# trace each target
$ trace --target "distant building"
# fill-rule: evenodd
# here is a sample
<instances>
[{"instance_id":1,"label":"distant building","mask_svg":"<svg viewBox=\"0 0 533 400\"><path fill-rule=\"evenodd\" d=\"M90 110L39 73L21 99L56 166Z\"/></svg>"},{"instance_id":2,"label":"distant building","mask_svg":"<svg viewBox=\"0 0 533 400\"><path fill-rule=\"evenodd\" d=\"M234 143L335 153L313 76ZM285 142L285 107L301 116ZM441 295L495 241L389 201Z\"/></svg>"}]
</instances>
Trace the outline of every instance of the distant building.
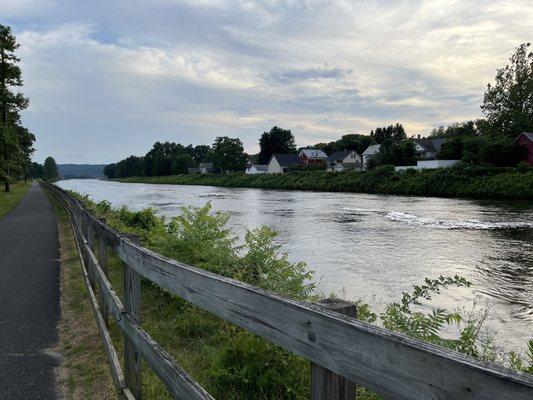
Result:
<instances>
[{"instance_id":1,"label":"distant building","mask_svg":"<svg viewBox=\"0 0 533 400\"><path fill-rule=\"evenodd\" d=\"M336 151L330 155L327 159L328 166L330 170L337 164L341 163L342 164L362 164L362 156L354 150L346 150L342 151Z\"/></svg>"},{"instance_id":2,"label":"distant building","mask_svg":"<svg viewBox=\"0 0 533 400\"><path fill-rule=\"evenodd\" d=\"M363 152L362 157L363 168L366 168L369 160L373 157L380 152L380 144L374 144L376 145L371 145Z\"/></svg>"},{"instance_id":3,"label":"distant building","mask_svg":"<svg viewBox=\"0 0 533 400\"><path fill-rule=\"evenodd\" d=\"M287 172L287 168L292 165L296 165L300 164L300 158L295 154L273 154L267 166L267 173L272 174L279 173L283 173Z\"/></svg>"},{"instance_id":4,"label":"distant building","mask_svg":"<svg viewBox=\"0 0 533 400\"><path fill-rule=\"evenodd\" d=\"M268 165L248 165L245 171L245 174L266 174L268 171Z\"/></svg>"},{"instance_id":5,"label":"distant building","mask_svg":"<svg viewBox=\"0 0 533 400\"><path fill-rule=\"evenodd\" d=\"M210 162L201 162L198 167L199 169L201 174L205 174L214 173L216 172L216 170Z\"/></svg>"},{"instance_id":6,"label":"distant building","mask_svg":"<svg viewBox=\"0 0 533 400\"><path fill-rule=\"evenodd\" d=\"M310 149L303 149L299 152L298 156L302 164L307 165L318 165L322 164L326 161L328 157L322 150Z\"/></svg>"},{"instance_id":7,"label":"distant building","mask_svg":"<svg viewBox=\"0 0 533 400\"><path fill-rule=\"evenodd\" d=\"M201 172L200 168L188 168L188 174L201 174Z\"/></svg>"},{"instance_id":8,"label":"distant building","mask_svg":"<svg viewBox=\"0 0 533 400\"><path fill-rule=\"evenodd\" d=\"M533 133L523 132L515 139L515 141L525 147L525 148L527 152L526 164L529 166L533 166Z\"/></svg>"},{"instance_id":9,"label":"distant building","mask_svg":"<svg viewBox=\"0 0 533 400\"><path fill-rule=\"evenodd\" d=\"M348 163L338 162L332 167L331 167L330 171L338 172L349 171L361 171L362 169L362 163L359 162L355 163Z\"/></svg>"},{"instance_id":10,"label":"distant building","mask_svg":"<svg viewBox=\"0 0 533 400\"><path fill-rule=\"evenodd\" d=\"M430 159L435 158L438 152L440 152L442 145L445 141L445 139L439 138L440 139L424 138L420 138L420 134L417 138L412 140L414 141L417 154L420 158Z\"/></svg>"},{"instance_id":11,"label":"distant building","mask_svg":"<svg viewBox=\"0 0 533 400\"><path fill-rule=\"evenodd\" d=\"M412 169L418 170L425 169L429 169L446 168L451 167L459 163L461 160L418 160L417 165L403 166L396 166L395 171Z\"/></svg>"}]
</instances>

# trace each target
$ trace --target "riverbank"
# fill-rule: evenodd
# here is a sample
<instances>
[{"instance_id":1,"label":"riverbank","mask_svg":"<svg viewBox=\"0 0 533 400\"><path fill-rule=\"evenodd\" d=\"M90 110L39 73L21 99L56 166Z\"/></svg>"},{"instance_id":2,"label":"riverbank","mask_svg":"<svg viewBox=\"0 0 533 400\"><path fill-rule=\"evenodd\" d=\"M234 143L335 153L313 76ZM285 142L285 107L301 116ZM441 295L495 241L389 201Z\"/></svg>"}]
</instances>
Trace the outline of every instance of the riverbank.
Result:
<instances>
[{"instance_id":1,"label":"riverbank","mask_svg":"<svg viewBox=\"0 0 533 400\"><path fill-rule=\"evenodd\" d=\"M533 169L481 167L462 167L416 171L412 170L394 172L393 167L385 166L372 171L332 173L324 171L300 172L285 174L246 175L242 173L199 175L183 175L148 177L131 177L117 180L121 182L158 184L201 185L227 187L255 188L336 192L346 192L443 197L453 197L527 200L533 198Z\"/></svg>"}]
</instances>

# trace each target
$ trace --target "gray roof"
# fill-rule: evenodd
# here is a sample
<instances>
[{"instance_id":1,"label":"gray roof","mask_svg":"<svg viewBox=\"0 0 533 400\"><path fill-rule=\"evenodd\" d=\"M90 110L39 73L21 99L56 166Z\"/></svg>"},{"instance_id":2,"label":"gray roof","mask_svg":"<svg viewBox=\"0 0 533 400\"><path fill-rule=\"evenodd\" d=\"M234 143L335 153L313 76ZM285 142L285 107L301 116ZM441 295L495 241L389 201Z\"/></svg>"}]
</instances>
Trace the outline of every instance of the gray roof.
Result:
<instances>
[{"instance_id":1,"label":"gray roof","mask_svg":"<svg viewBox=\"0 0 533 400\"><path fill-rule=\"evenodd\" d=\"M274 154L273 153L272 158L276 158L276 159L280 166L285 167L290 165L299 164L300 162L298 155L294 154Z\"/></svg>"},{"instance_id":2,"label":"gray roof","mask_svg":"<svg viewBox=\"0 0 533 400\"><path fill-rule=\"evenodd\" d=\"M327 161L332 162L342 160L352 153L353 152L354 152L358 153L354 150L345 150L343 151L337 151L333 152L329 157L328 155Z\"/></svg>"},{"instance_id":3,"label":"gray roof","mask_svg":"<svg viewBox=\"0 0 533 400\"><path fill-rule=\"evenodd\" d=\"M327 156L322 150L312 149L303 149L299 152L299 156L302 152L303 153L305 154L307 158L318 158L323 159L327 158Z\"/></svg>"},{"instance_id":4,"label":"gray roof","mask_svg":"<svg viewBox=\"0 0 533 400\"><path fill-rule=\"evenodd\" d=\"M533 141L533 133L527 132L523 132L524 135L531 141Z\"/></svg>"},{"instance_id":5,"label":"gray roof","mask_svg":"<svg viewBox=\"0 0 533 400\"><path fill-rule=\"evenodd\" d=\"M202 162L199 164L199 168L212 168L212 163L208 162Z\"/></svg>"},{"instance_id":6,"label":"gray roof","mask_svg":"<svg viewBox=\"0 0 533 400\"><path fill-rule=\"evenodd\" d=\"M421 139L413 139L415 143L419 144L422 148L423 147L426 151L435 153L439 152L442 146L442 145L445 141L445 139L444 139L419 138Z\"/></svg>"},{"instance_id":7,"label":"gray roof","mask_svg":"<svg viewBox=\"0 0 533 400\"><path fill-rule=\"evenodd\" d=\"M255 167L257 171L266 171L268 170L268 166L266 165L253 165L249 168L254 167Z\"/></svg>"},{"instance_id":8,"label":"gray roof","mask_svg":"<svg viewBox=\"0 0 533 400\"><path fill-rule=\"evenodd\" d=\"M371 145L367 147L367 148L363 153L363 155L373 155L379 153L381 144L374 144L376 145Z\"/></svg>"}]
</instances>

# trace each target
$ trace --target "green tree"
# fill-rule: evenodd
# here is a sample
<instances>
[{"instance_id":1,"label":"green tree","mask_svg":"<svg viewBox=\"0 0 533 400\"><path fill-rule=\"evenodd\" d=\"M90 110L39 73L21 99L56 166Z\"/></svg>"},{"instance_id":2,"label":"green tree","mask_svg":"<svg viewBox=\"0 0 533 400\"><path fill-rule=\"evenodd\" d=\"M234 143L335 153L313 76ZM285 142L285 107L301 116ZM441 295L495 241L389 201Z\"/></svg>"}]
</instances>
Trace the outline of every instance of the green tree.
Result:
<instances>
[{"instance_id":1,"label":"green tree","mask_svg":"<svg viewBox=\"0 0 533 400\"><path fill-rule=\"evenodd\" d=\"M296 153L296 146L293 135L290 130L283 129L275 125L269 132L263 132L263 133L259 141L260 150L259 155L259 164L267 164L273 154L292 154Z\"/></svg>"},{"instance_id":2,"label":"green tree","mask_svg":"<svg viewBox=\"0 0 533 400\"><path fill-rule=\"evenodd\" d=\"M9 26L0 25L0 117L1 121L0 138L0 177L4 180L5 188L8 192L11 175L24 173L29 163L29 157L33 150L32 146L35 139L32 134L20 126L20 111L28 107L29 101L21 92L14 93L13 88L22 86L21 70L17 64L21 60L14 54L19 45Z\"/></svg>"},{"instance_id":3,"label":"green tree","mask_svg":"<svg viewBox=\"0 0 533 400\"><path fill-rule=\"evenodd\" d=\"M399 166L412 165L416 164L416 149L412 140L406 140L398 142L391 138L385 138L380 147L380 152L374 156L376 165L394 165Z\"/></svg>"},{"instance_id":4,"label":"green tree","mask_svg":"<svg viewBox=\"0 0 533 400\"><path fill-rule=\"evenodd\" d=\"M533 130L533 53L530 49L530 43L525 43L518 46L510 59L510 64L498 70L495 79L495 85L488 84L481 108L486 117L488 125L493 133L502 134L514 139L521 133Z\"/></svg>"},{"instance_id":5,"label":"green tree","mask_svg":"<svg viewBox=\"0 0 533 400\"><path fill-rule=\"evenodd\" d=\"M379 127L371 131L370 135L376 143L380 144L386 139L391 139L397 142L408 139L404 128L402 124L396 123L395 125L391 125L384 127Z\"/></svg>"},{"instance_id":6,"label":"green tree","mask_svg":"<svg viewBox=\"0 0 533 400\"><path fill-rule=\"evenodd\" d=\"M57 180L59 175L58 172L58 168L54 158L50 156L45 159L45 161L43 167L43 179L44 179L48 181L53 181Z\"/></svg>"},{"instance_id":7,"label":"green tree","mask_svg":"<svg viewBox=\"0 0 533 400\"><path fill-rule=\"evenodd\" d=\"M195 160L191 155L187 154L181 154L176 157L172 164L172 175L186 174L188 172L188 168L194 168L197 164Z\"/></svg>"},{"instance_id":8,"label":"green tree","mask_svg":"<svg viewBox=\"0 0 533 400\"><path fill-rule=\"evenodd\" d=\"M460 136L473 136L479 134L479 131L477 125L478 121L466 121L461 123L457 122L452 124L445 128L442 126L436 129L433 129L430 136L433 138L452 138Z\"/></svg>"},{"instance_id":9,"label":"green tree","mask_svg":"<svg viewBox=\"0 0 533 400\"><path fill-rule=\"evenodd\" d=\"M246 163L246 158L241 140L237 138L221 137L217 137L212 147L212 154L213 166L223 172L230 171L243 171Z\"/></svg>"}]
</instances>

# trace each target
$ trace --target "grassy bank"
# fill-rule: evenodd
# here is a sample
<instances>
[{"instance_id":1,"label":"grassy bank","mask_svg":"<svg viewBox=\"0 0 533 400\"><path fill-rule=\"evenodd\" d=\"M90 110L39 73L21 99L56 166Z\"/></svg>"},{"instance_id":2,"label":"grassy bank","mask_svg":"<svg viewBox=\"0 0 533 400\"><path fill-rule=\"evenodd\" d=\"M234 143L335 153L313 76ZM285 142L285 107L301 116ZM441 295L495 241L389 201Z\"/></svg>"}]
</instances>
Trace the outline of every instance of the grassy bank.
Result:
<instances>
[{"instance_id":1,"label":"grassy bank","mask_svg":"<svg viewBox=\"0 0 533 400\"><path fill-rule=\"evenodd\" d=\"M63 208L58 205L53 198L48 196L54 205L58 223L58 232L61 255L61 272L60 276L61 298L61 319L59 325L59 340L57 351L64 357L57 371L57 379L63 398L76 400L89 399L116 400L116 393L113 388L108 365L100 339L98 330L89 301L87 291L82 277L82 273L75 240L71 228L68 215Z\"/></svg>"},{"instance_id":2,"label":"grassy bank","mask_svg":"<svg viewBox=\"0 0 533 400\"><path fill-rule=\"evenodd\" d=\"M183 368L217 399L308 399L310 394L310 369L309 362L195 307L143 279L142 283L141 316L143 328L171 354ZM114 209L105 201L97 204L78 196L94 214L107 219L108 224L120 231L138 234L144 246L166 256L294 298L309 301L317 300L313 285L308 283L312 278L304 263L291 263L274 242L275 232L265 227L247 232L243 241L238 241L227 228L228 215L211 212L210 205L200 208L184 208L181 215L169 221L157 216L153 210L134 212L126 208ZM469 286L461 277L441 278L428 279L380 313L373 312L368 305L359 302L357 318L481 359L506 365L524 371L533 372L533 340L529 344L529 356L526 361L515 355L500 353L491 341L482 339L484 314L436 309L431 308L431 296L451 286ZM164 399L169 398L163 385L145 365L143 369L143 399ZM109 253L109 279L122 298L122 261ZM121 337L113 321L110 325L111 335L121 358ZM363 388L359 388L359 399L374 400L376 396ZM421 301L429 308L421 310L418 306Z\"/></svg>"},{"instance_id":3,"label":"grassy bank","mask_svg":"<svg viewBox=\"0 0 533 400\"><path fill-rule=\"evenodd\" d=\"M279 175L246 175L242 173L211 175L185 175L150 177L132 177L119 180L123 182L138 182L160 184L204 185L233 187L298 190L334 192L354 192L384 194L449 197L505 199L533 199L533 169L521 168L471 167L461 167L418 171L412 170L395 172L392 166L384 166L371 171L332 173L323 171L301 172Z\"/></svg>"},{"instance_id":4,"label":"grassy bank","mask_svg":"<svg viewBox=\"0 0 533 400\"><path fill-rule=\"evenodd\" d=\"M31 184L30 182L24 183L25 182L12 183L10 192L3 191L3 187L0 193L0 219L4 217L11 209L15 207L18 203L24 196L29 188Z\"/></svg>"}]
</instances>

